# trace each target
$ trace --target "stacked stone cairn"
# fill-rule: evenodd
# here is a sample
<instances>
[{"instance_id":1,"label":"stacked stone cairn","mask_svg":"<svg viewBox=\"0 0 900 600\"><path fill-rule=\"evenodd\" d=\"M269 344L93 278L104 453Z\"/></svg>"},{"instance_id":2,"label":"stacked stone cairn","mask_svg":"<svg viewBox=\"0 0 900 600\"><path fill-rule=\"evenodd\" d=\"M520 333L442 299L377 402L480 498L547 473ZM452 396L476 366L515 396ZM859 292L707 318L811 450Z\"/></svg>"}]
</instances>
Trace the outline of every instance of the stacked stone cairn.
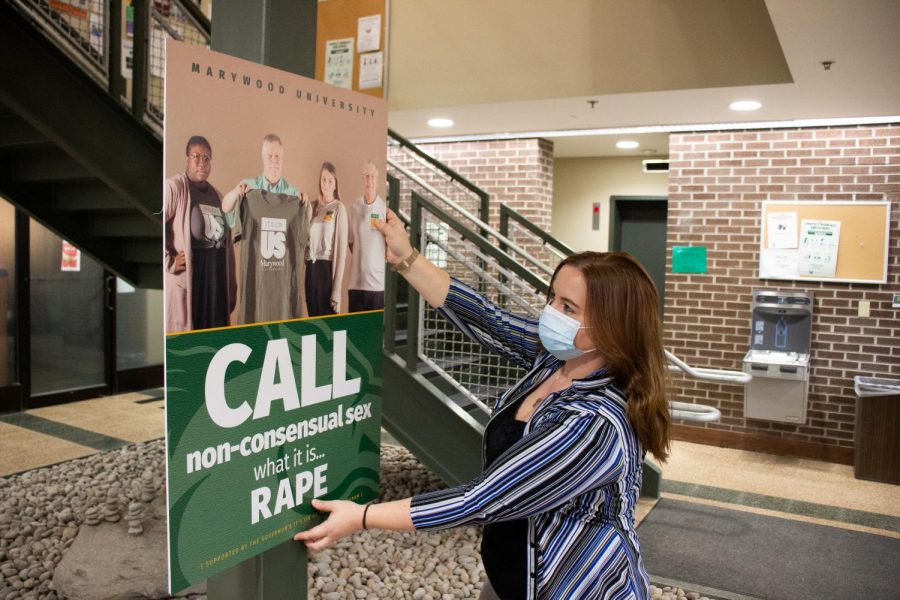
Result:
<instances>
[{"instance_id":1,"label":"stacked stone cairn","mask_svg":"<svg viewBox=\"0 0 900 600\"><path fill-rule=\"evenodd\" d=\"M82 524L98 525L104 522L118 522L121 518L120 486L139 481L145 469L162 474L164 470L164 444L160 441L136 445L6 477L0 477L0 600L58 600L52 578L56 566L75 539Z\"/></svg>"},{"instance_id":2,"label":"stacked stone cairn","mask_svg":"<svg viewBox=\"0 0 900 600\"><path fill-rule=\"evenodd\" d=\"M90 526L94 526L99 525L102 521L102 508L98 506L93 506L86 509L85 514L84 524Z\"/></svg>"},{"instance_id":3,"label":"stacked stone cairn","mask_svg":"<svg viewBox=\"0 0 900 600\"><path fill-rule=\"evenodd\" d=\"M143 533L143 521L145 513L145 505L140 502L131 502L129 505L128 512L126 519L128 523L128 535L139 535Z\"/></svg>"},{"instance_id":4,"label":"stacked stone cairn","mask_svg":"<svg viewBox=\"0 0 900 600\"><path fill-rule=\"evenodd\" d=\"M141 476L141 493L140 498L143 503L148 504L153 501L156 495L157 483L152 470L148 468L144 470Z\"/></svg>"},{"instance_id":5,"label":"stacked stone cairn","mask_svg":"<svg viewBox=\"0 0 900 600\"><path fill-rule=\"evenodd\" d=\"M119 499L118 486L114 485L109 488L104 508L104 519L106 522L115 523L119 521L121 517L119 506Z\"/></svg>"}]
</instances>

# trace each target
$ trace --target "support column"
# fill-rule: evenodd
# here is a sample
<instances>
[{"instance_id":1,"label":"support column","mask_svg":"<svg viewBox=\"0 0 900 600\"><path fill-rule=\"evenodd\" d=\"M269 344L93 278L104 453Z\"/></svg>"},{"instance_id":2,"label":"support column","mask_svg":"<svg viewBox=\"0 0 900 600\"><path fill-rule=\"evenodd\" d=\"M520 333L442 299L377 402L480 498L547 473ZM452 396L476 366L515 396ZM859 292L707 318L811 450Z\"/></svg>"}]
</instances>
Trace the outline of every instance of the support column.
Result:
<instances>
[{"instance_id":1,"label":"support column","mask_svg":"<svg viewBox=\"0 0 900 600\"><path fill-rule=\"evenodd\" d=\"M317 0L216 0L213 8L212 29L212 49L220 52L312 78L315 74Z\"/></svg>"},{"instance_id":2,"label":"support column","mask_svg":"<svg viewBox=\"0 0 900 600\"><path fill-rule=\"evenodd\" d=\"M216 0L213 9L211 46L213 50L311 78L315 76L317 0ZM276 547L207 580L207 591L209 600L304 600L307 596L307 552L304 544L291 541Z\"/></svg>"}]
</instances>

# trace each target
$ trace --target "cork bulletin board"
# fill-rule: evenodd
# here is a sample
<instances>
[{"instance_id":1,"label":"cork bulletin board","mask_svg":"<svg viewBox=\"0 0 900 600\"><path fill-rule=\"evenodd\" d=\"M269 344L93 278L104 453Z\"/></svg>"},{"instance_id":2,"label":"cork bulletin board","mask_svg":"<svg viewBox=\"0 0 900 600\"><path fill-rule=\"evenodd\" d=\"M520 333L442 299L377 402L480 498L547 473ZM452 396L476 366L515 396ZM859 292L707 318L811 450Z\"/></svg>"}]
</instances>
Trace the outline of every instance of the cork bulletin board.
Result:
<instances>
[{"instance_id":1,"label":"cork bulletin board","mask_svg":"<svg viewBox=\"0 0 900 600\"><path fill-rule=\"evenodd\" d=\"M347 42L352 55L352 65L349 69L349 89L380 98L386 98L387 87L388 11L388 0L318 0L317 13L316 80L329 82L326 75L329 42ZM379 53L382 66L382 84L375 87L360 87L361 68L366 60ZM360 26L359 19L379 17L380 30L378 34L377 48L360 48L359 30Z\"/></svg>"},{"instance_id":2,"label":"cork bulletin board","mask_svg":"<svg viewBox=\"0 0 900 600\"><path fill-rule=\"evenodd\" d=\"M772 202L763 202L761 221L759 278L842 282L885 283L887 279L890 215L890 202Z\"/></svg>"}]
</instances>

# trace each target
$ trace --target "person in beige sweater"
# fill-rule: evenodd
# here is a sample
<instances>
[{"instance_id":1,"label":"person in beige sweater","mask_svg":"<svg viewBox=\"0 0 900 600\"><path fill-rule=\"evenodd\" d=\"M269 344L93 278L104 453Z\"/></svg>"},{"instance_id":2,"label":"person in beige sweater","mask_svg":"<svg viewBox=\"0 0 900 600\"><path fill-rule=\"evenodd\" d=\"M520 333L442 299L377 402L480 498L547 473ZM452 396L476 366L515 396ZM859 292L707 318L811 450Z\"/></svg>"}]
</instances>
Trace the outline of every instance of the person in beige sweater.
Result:
<instances>
[{"instance_id":1,"label":"person in beige sweater","mask_svg":"<svg viewBox=\"0 0 900 600\"><path fill-rule=\"evenodd\" d=\"M320 169L319 194L312 207L308 246L306 250L305 263L306 268L305 287L307 310L309 316L319 316L340 313L343 281L348 249L348 223L347 212L340 199L337 174L334 165L325 161Z\"/></svg>"}]
</instances>

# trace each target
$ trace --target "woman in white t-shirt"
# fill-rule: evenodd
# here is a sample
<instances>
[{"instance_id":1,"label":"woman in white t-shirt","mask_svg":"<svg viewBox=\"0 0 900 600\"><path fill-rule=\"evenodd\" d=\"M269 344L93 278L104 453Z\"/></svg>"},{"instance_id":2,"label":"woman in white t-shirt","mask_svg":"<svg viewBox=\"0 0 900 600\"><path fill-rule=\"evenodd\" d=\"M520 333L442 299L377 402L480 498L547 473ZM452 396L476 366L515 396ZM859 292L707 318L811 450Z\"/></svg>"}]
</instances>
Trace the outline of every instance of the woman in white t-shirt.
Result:
<instances>
[{"instance_id":1,"label":"woman in white t-shirt","mask_svg":"<svg viewBox=\"0 0 900 600\"><path fill-rule=\"evenodd\" d=\"M305 287L307 310L309 316L319 316L340 313L341 305L342 285L348 246L348 223L346 211L340 200L337 175L334 165L329 162L324 162L321 167L319 181L319 193L312 207L309 242L305 255L306 264Z\"/></svg>"}]
</instances>

